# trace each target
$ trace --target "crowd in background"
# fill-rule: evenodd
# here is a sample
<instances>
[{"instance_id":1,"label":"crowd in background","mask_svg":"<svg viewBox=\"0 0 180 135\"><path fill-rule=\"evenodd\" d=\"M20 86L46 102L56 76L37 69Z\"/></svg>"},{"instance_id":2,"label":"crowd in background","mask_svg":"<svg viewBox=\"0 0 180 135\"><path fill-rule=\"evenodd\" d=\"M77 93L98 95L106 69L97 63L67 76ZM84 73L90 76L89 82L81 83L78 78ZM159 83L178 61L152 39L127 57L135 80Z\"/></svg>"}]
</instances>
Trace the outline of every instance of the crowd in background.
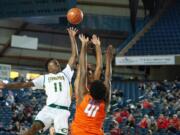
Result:
<instances>
[{"instance_id":1,"label":"crowd in background","mask_svg":"<svg viewBox=\"0 0 180 135\"><path fill-rule=\"evenodd\" d=\"M117 90L113 92L112 98L112 108L114 110L112 114L113 116L113 121L110 128L111 130L111 135L129 134L133 132L137 134L153 134L157 132L162 133L171 133L175 135L180 134L180 83L179 81L169 82L166 80L162 82L153 82L139 83L139 90L143 91L144 95L141 96L137 102L128 101L124 103L122 102L123 100L123 93ZM113 105L117 105L115 108Z\"/></svg>"},{"instance_id":2,"label":"crowd in background","mask_svg":"<svg viewBox=\"0 0 180 135\"><path fill-rule=\"evenodd\" d=\"M108 113L107 117L112 117L111 123L109 129L111 135L126 135L135 133L140 135L142 131L143 132L151 135L156 132L167 132L177 134L180 130L180 81L169 82L165 80L166 81L160 82L153 82L139 83L139 91L143 91L144 94L140 97L139 97L138 101L133 101L129 100L125 101L123 97L124 93L120 90L113 90L112 95L111 105L111 109L110 113ZM0 104L2 113L5 109L6 111L3 113L8 113L10 116L10 124L6 125L0 120L0 131L7 132L13 134L21 134L25 131L30 127L35 117L39 111L43 106L45 102L46 97L44 91L40 90L29 90L22 89L12 91L7 89L5 94L1 89L0 92ZM75 109L74 104L72 107ZM0 118L4 118L1 115Z\"/></svg>"},{"instance_id":3,"label":"crowd in background","mask_svg":"<svg viewBox=\"0 0 180 135\"><path fill-rule=\"evenodd\" d=\"M46 95L45 97L44 91L40 90L34 91L31 89L22 89L18 90L3 90L5 91L0 90L0 104L1 108L0 112L3 114L0 117L1 118L0 123L0 131L12 134L13 135L17 134L21 135L31 126L33 121L35 117L39 111L43 106L45 103ZM24 81L21 79L15 79L15 82ZM5 119L2 119L6 117L7 118L7 122ZM10 120L9 118L10 116Z\"/></svg>"}]
</instances>

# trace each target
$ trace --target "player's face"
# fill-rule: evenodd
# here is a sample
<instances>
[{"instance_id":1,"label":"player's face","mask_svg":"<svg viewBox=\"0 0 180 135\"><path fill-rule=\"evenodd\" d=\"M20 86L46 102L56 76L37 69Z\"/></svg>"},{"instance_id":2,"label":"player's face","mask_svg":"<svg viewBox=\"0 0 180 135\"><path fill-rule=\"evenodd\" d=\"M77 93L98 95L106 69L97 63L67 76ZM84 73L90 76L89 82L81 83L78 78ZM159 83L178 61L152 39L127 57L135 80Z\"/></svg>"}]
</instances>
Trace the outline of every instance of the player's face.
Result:
<instances>
[{"instance_id":1,"label":"player's face","mask_svg":"<svg viewBox=\"0 0 180 135\"><path fill-rule=\"evenodd\" d=\"M50 73L54 73L55 74L59 72L60 68L60 67L59 63L51 62L48 64L48 72Z\"/></svg>"}]
</instances>

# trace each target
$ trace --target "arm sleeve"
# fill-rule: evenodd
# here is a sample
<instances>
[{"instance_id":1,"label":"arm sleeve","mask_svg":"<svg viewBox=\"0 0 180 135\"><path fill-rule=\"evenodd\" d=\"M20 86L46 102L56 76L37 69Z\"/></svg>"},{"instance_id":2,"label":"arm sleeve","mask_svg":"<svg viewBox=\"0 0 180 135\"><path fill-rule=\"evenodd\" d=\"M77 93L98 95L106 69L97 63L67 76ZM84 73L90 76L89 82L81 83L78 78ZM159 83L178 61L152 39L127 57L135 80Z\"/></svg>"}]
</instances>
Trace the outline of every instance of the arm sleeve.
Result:
<instances>
[{"instance_id":1,"label":"arm sleeve","mask_svg":"<svg viewBox=\"0 0 180 135\"><path fill-rule=\"evenodd\" d=\"M41 76L37 78L32 81L34 85L35 88L38 89L44 89L44 85L43 87L44 83L44 79L46 79L44 77L46 76L41 75Z\"/></svg>"},{"instance_id":2,"label":"arm sleeve","mask_svg":"<svg viewBox=\"0 0 180 135\"><path fill-rule=\"evenodd\" d=\"M70 83L72 78L73 77L74 71L75 70L71 69L71 68L68 64L65 69L62 71L65 75L69 81Z\"/></svg>"}]
</instances>

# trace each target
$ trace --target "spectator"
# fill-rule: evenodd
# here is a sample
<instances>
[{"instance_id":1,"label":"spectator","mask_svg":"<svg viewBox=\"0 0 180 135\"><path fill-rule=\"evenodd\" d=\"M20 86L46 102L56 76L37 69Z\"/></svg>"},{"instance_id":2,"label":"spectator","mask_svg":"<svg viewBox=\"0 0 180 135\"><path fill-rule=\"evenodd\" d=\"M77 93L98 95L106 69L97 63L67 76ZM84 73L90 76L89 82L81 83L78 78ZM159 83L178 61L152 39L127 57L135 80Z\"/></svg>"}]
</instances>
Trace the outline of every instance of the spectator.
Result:
<instances>
[{"instance_id":1,"label":"spectator","mask_svg":"<svg viewBox=\"0 0 180 135\"><path fill-rule=\"evenodd\" d=\"M121 133L118 122L115 120L113 120L113 130L112 128L110 132L111 134L112 135L120 135L121 134L120 131Z\"/></svg>"},{"instance_id":2,"label":"spectator","mask_svg":"<svg viewBox=\"0 0 180 135\"><path fill-rule=\"evenodd\" d=\"M151 86L152 90L156 90L157 89L157 85L156 82L152 82L152 88Z\"/></svg>"},{"instance_id":3,"label":"spectator","mask_svg":"<svg viewBox=\"0 0 180 135\"><path fill-rule=\"evenodd\" d=\"M24 108L25 108L23 104L20 104L18 107L19 112L23 112Z\"/></svg>"},{"instance_id":4,"label":"spectator","mask_svg":"<svg viewBox=\"0 0 180 135\"><path fill-rule=\"evenodd\" d=\"M141 128L148 128L148 127L150 123L149 124L150 121L148 115L145 115L143 119L140 121L139 126Z\"/></svg>"},{"instance_id":5,"label":"spectator","mask_svg":"<svg viewBox=\"0 0 180 135\"><path fill-rule=\"evenodd\" d=\"M21 126L20 129L20 130L19 134L22 135L28 130L25 126Z\"/></svg>"},{"instance_id":6,"label":"spectator","mask_svg":"<svg viewBox=\"0 0 180 135\"><path fill-rule=\"evenodd\" d=\"M153 105L152 106L152 102L151 104L146 98L143 102L143 108L146 109L151 109Z\"/></svg>"},{"instance_id":7,"label":"spectator","mask_svg":"<svg viewBox=\"0 0 180 135\"><path fill-rule=\"evenodd\" d=\"M115 120L120 124L121 122L122 124L123 119L121 115L120 109L116 111L116 113L115 111L113 115Z\"/></svg>"},{"instance_id":8,"label":"spectator","mask_svg":"<svg viewBox=\"0 0 180 135\"><path fill-rule=\"evenodd\" d=\"M36 97L33 97L31 101L31 102L33 105L37 103L37 101Z\"/></svg>"},{"instance_id":9,"label":"spectator","mask_svg":"<svg viewBox=\"0 0 180 135\"><path fill-rule=\"evenodd\" d=\"M168 128L169 126L169 120L162 114L161 114L158 119L157 121L157 125L159 130L163 129L164 130Z\"/></svg>"},{"instance_id":10,"label":"spectator","mask_svg":"<svg viewBox=\"0 0 180 135\"><path fill-rule=\"evenodd\" d=\"M127 125L130 127L135 127L135 119L133 115L131 114L130 114L127 120Z\"/></svg>"},{"instance_id":11,"label":"spectator","mask_svg":"<svg viewBox=\"0 0 180 135\"><path fill-rule=\"evenodd\" d=\"M146 84L144 83L140 83L139 86L139 90L143 90L143 92L146 88Z\"/></svg>"},{"instance_id":12,"label":"spectator","mask_svg":"<svg viewBox=\"0 0 180 135\"><path fill-rule=\"evenodd\" d=\"M25 106L24 110L24 114L32 113L33 110L31 106L30 105L26 105L28 106Z\"/></svg>"},{"instance_id":13,"label":"spectator","mask_svg":"<svg viewBox=\"0 0 180 135\"><path fill-rule=\"evenodd\" d=\"M168 129L170 129L168 130L174 133L176 133L179 129L180 131L180 120L177 116L176 114L172 116L174 117L171 119L170 118L169 124L170 122L169 127Z\"/></svg>"},{"instance_id":14,"label":"spectator","mask_svg":"<svg viewBox=\"0 0 180 135\"><path fill-rule=\"evenodd\" d=\"M8 106L14 104L15 102L15 100L14 95L12 91L8 91L8 95L6 99L6 102Z\"/></svg>"},{"instance_id":15,"label":"spectator","mask_svg":"<svg viewBox=\"0 0 180 135\"><path fill-rule=\"evenodd\" d=\"M150 122L149 127L148 127L151 134L152 132L152 134L156 132L158 128L157 125L157 123L154 117L152 116L151 115Z\"/></svg>"},{"instance_id":16,"label":"spectator","mask_svg":"<svg viewBox=\"0 0 180 135\"><path fill-rule=\"evenodd\" d=\"M32 123L33 121L31 112L30 114L29 112L26 116L26 120L28 123Z\"/></svg>"},{"instance_id":17,"label":"spectator","mask_svg":"<svg viewBox=\"0 0 180 135\"><path fill-rule=\"evenodd\" d=\"M20 125L19 121L16 121L13 127L12 126L12 131L17 132L21 131L20 130Z\"/></svg>"},{"instance_id":18,"label":"spectator","mask_svg":"<svg viewBox=\"0 0 180 135\"><path fill-rule=\"evenodd\" d=\"M122 112L120 113L122 118L125 119L127 119L129 117L129 113L127 109L128 108L124 108Z\"/></svg>"}]
</instances>

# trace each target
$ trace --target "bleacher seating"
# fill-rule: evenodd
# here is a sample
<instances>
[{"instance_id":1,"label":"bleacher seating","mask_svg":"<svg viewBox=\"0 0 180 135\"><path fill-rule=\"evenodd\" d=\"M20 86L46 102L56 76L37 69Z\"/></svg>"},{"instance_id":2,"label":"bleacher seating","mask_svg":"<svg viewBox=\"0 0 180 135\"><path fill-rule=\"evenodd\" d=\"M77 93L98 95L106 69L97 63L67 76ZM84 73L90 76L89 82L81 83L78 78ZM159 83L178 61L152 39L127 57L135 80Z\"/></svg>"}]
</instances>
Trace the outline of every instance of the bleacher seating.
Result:
<instances>
[{"instance_id":1,"label":"bleacher seating","mask_svg":"<svg viewBox=\"0 0 180 135\"><path fill-rule=\"evenodd\" d=\"M180 46L179 48L180 42L180 1L178 0L176 0L173 4L173 6L170 6L166 11L160 18L156 24L150 28L148 32L131 48L128 51L125 55L129 56L133 56L152 55L168 55L180 54Z\"/></svg>"},{"instance_id":2,"label":"bleacher seating","mask_svg":"<svg viewBox=\"0 0 180 135\"><path fill-rule=\"evenodd\" d=\"M133 104L134 103L138 102L139 97L144 95L146 93L139 89L139 82L137 81L123 81L113 80L112 86L112 90L118 89L116 90L122 90L123 94L123 102L126 102L127 100L131 100ZM41 108L45 103L45 99L43 98L45 94L44 91L32 91L32 93L30 97L29 98L28 92L29 94L29 90L13 90L14 94L17 94L17 98L18 96L19 98L18 102L22 102L29 103L30 99L35 96L37 100L37 102L41 104L42 105ZM5 106L4 106L0 108L0 121L4 126L8 126L10 123L12 116L13 113L9 107ZM128 134L134 135L135 131L137 134L137 132L141 135L147 134L147 130L146 129L132 128L127 128L126 125L126 120L119 125L119 126L122 130L123 131ZM109 133L110 129L110 124L111 124L113 119L112 115L112 111L109 115L108 113L104 124L104 129L105 133ZM158 102L156 103L154 103L155 109L154 107L154 111L156 119L162 111L161 106L160 108L161 104ZM75 111L75 102L73 99L71 107L71 111L70 122L72 121ZM168 90L170 88L172 88L172 84L174 83L170 83L166 85L165 86L166 90ZM5 135L13 135L13 133L3 132L5 131L0 131L0 135L2 134ZM136 124L139 123L142 118L142 116L140 117L136 117ZM3 90L3 92L5 95L9 92L7 90ZM165 133L159 133L161 132L155 134L159 135L163 135ZM140 110L143 114L143 111L147 111L142 109ZM147 114L147 112L144 112L144 114ZM124 104L125 106L128 104ZM176 86L179 87L179 85ZM172 114L174 114L173 111Z\"/></svg>"},{"instance_id":3,"label":"bleacher seating","mask_svg":"<svg viewBox=\"0 0 180 135\"><path fill-rule=\"evenodd\" d=\"M140 96L140 94L138 90L138 83L136 82L124 82L114 81L113 84L113 89L123 90L124 96L123 101L124 99L124 102L129 99L133 99L131 100L134 101L138 99L138 96ZM20 103L22 102L26 104L27 103L29 103L30 99L32 99L33 96L35 96L37 100L37 102L41 103L43 105L45 104L45 100L41 99L43 98L40 98L46 94L42 91L33 91L31 96L29 97L27 94L29 90L13 90L14 96L15 94L17 98L16 100ZM10 123L12 115L12 113L11 109L5 106L5 107L0 108L0 120L3 124L4 126L8 126ZM105 123L104 128L107 133L109 130L109 126L111 120L113 120L109 117L107 117L105 121ZM75 101L72 101L71 109L71 113L70 120L68 121L72 121L75 111ZM8 90L3 90L3 93L6 97L8 94Z\"/></svg>"},{"instance_id":4,"label":"bleacher seating","mask_svg":"<svg viewBox=\"0 0 180 135\"><path fill-rule=\"evenodd\" d=\"M141 90L140 92L138 89L138 82L134 81L118 81L114 80L113 83L112 88L113 90L117 89L118 90L122 90L123 94L124 94L123 97L124 102L125 102L129 99L131 99L133 101L137 101L139 96L141 96L143 94Z\"/></svg>"}]
</instances>

